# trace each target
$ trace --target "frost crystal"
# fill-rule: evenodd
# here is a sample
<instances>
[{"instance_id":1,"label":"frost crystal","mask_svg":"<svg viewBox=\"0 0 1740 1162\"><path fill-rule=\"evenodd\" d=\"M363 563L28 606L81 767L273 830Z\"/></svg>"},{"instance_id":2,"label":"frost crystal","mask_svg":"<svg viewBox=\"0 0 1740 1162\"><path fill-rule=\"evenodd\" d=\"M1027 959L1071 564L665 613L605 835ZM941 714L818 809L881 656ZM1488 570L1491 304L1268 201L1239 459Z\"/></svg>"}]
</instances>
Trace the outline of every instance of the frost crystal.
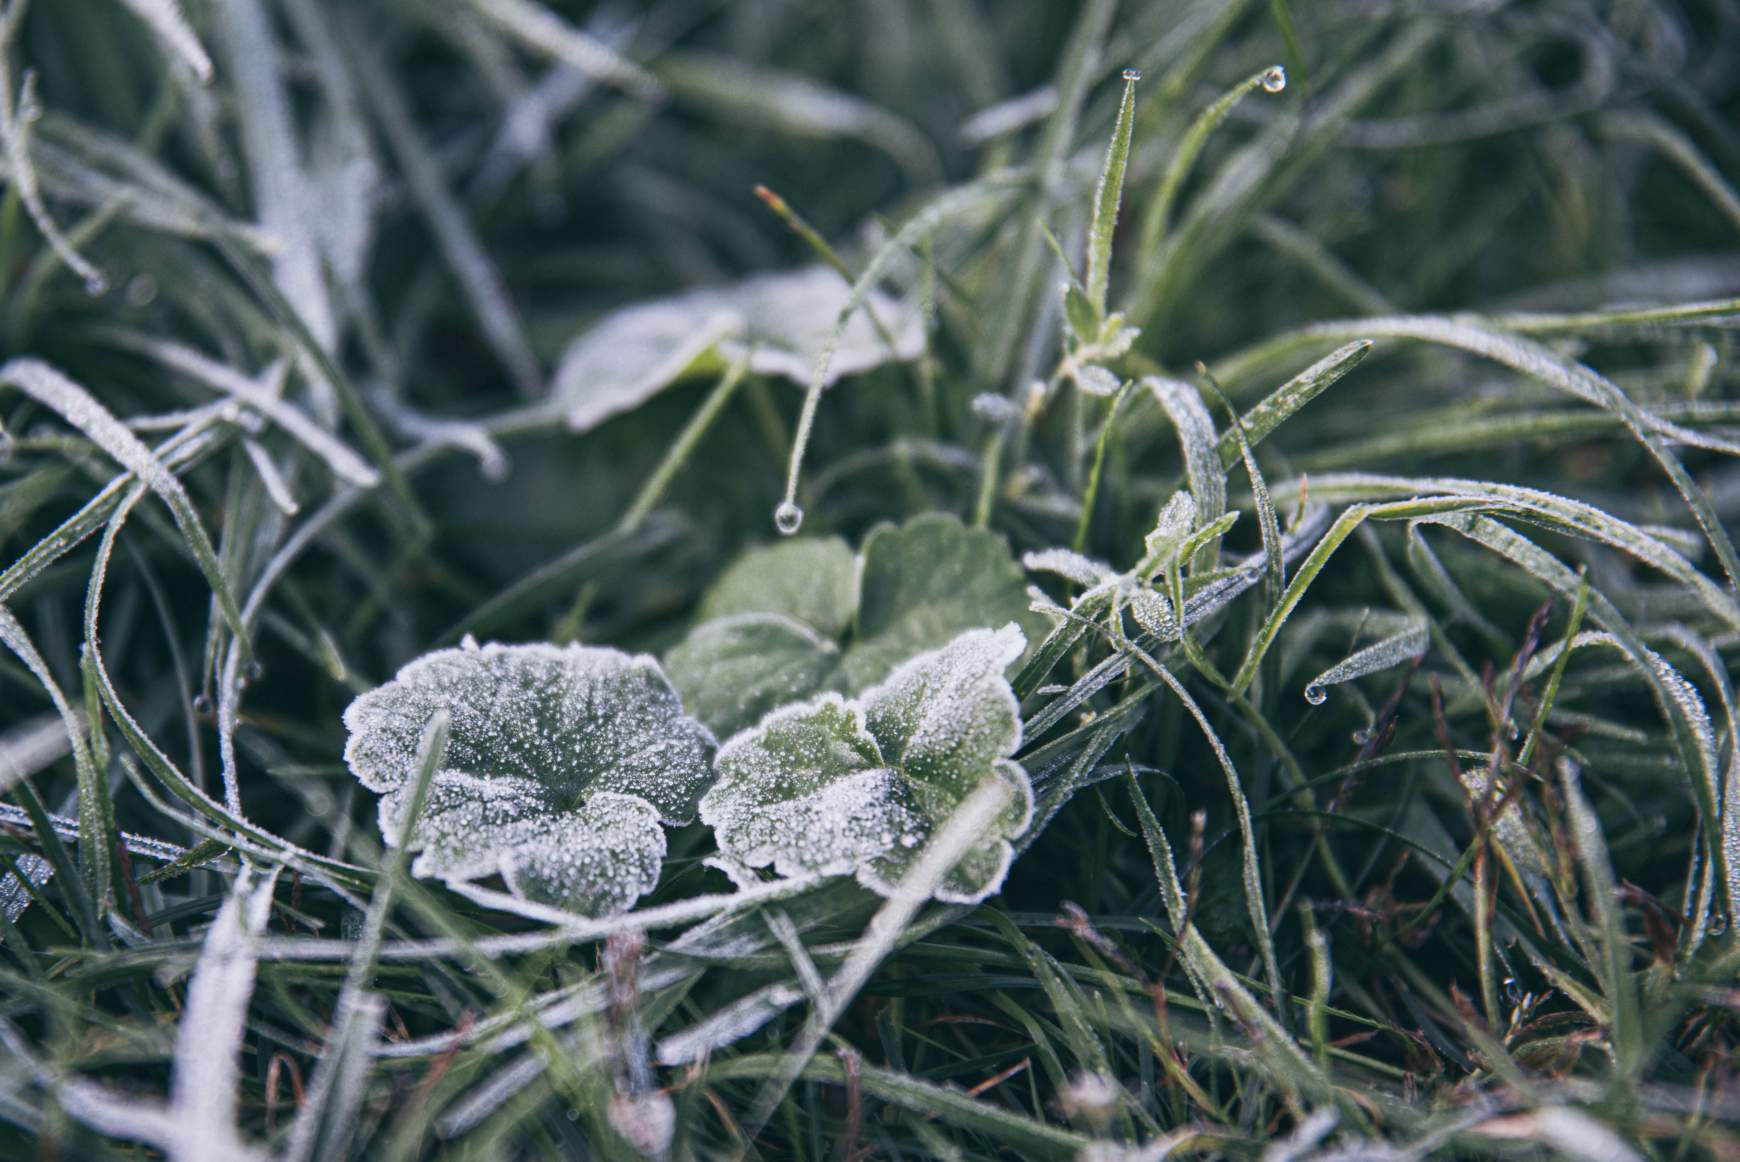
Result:
<instances>
[{"instance_id":1,"label":"frost crystal","mask_svg":"<svg viewBox=\"0 0 1740 1162\"><path fill-rule=\"evenodd\" d=\"M389 843L398 841L414 779L417 749L425 724L440 709L452 716L448 747L414 831L414 873L458 883L500 873L514 893L593 915L622 910L655 885L666 846L660 823L689 823L696 798L706 785L714 741L705 727L683 714L675 692L654 659L591 646L469 644L423 656L404 667L393 680L359 698L346 710L346 761L362 784L382 794L380 826Z\"/></svg>"},{"instance_id":2,"label":"frost crystal","mask_svg":"<svg viewBox=\"0 0 1740 1162\"><path fill-rule=\"evenodd\" d=\"M1031 820L1032 794L1026 771L1010 759L1021 739L1020 709L1004 674L1025 649L1026 639L1016 624L997 630L973 629L900 665L882 682L851 701L834 692L777 710L721 747L716 764L718 783L701 801L701 819L715 829L722 853L751 867L773 866L780 875L853 874L869 889L890 896L931 837L965 799L989 778L1004 779L1014 795L1012 804L944 880L935 895L954 902L978 902L999 889L1013 852L1008 840L1023 833Z\"/></svg>"}]
</instances>

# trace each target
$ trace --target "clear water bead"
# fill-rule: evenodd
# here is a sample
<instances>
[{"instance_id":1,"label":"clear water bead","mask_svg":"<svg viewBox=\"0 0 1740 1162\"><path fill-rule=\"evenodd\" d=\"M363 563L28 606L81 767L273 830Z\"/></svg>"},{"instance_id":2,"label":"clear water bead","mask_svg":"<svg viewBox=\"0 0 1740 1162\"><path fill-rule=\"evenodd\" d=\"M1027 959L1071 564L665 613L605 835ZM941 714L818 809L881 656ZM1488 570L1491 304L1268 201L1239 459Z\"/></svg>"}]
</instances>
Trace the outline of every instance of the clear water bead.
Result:
<instances>
[{"instance_id":1,"label":"clear water bead","mask_svg":"<svg viewBox=\"0 0 1740 1162\"><path fill-rule=\"evenodd\" d=\"M1287 82L1286 72L1282 66L1277 65L1270 68L1263 73L1261 80L1262 88L1269 93L1279 93L1285 89Z\"/></svg>"},{"instance_id":2,"label":"clear water bead","mask_svg":"<svg viewBox=\"0 0 1740 1162\"><path fill-rule=\"evenodd\" d=\"M1327 699L1327 693L1323 686L1314 683L1307 686L1304 692L1304 696L1307 702L1315 706L1324 704Z\"/></svg>"},{"instance_id":3,"label":"clear water bead","mask_svg":"<svg viewBox=\"0 0 1740 1162\"><path fill-rule=\"evenodd\" d=\"M780 534L788 536L795 534L801 527L805 514L801 507L788 500L779 504L774 513L774 524Z\"/></svg>"},{"instance_id":4,"label":"clear water bead","mask_svg":"<svg viewBox=\"0 0 1740 1162\"><path fill-rule=\"evenodd\" d=\"M1137 68L1125 68L1122 72L1122 79L1128 82L1137 82L1141 80L1143 75L1141 70Z\"/></svg>"},{"instance_id":5,"label":"clear water bead","mask_svg":"<svg viewBox=\"0 0 1740 1162\"><path fill-rule=\"evenodd\" d=\"M88 296L95 298L106 294L110 285L106 276L99 272L94 272L85 279L84 288Z\"/></svg>"}]
</instances>

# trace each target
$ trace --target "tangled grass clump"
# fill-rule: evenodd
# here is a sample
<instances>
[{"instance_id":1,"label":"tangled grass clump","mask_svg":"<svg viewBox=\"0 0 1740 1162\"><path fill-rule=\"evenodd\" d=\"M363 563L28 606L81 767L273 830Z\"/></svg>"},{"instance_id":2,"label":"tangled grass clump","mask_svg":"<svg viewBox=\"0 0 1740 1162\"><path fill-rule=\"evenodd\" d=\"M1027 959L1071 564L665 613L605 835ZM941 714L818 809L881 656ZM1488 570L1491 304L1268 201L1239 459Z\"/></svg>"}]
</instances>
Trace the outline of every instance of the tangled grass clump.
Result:
<instances>
[{"instance_id":1,"label":"tangled grass clump","mask_svg":"<svg viewBox=\"0 0 1740 1162\"><path fill-rule=\"evenodd\" d=\"M0 0L0 1149L20 1157L321 1158L1728 1158L1740 1154L1740 698L1740 467L1740 13L1733 0L1416 4L1361 0L587 4L581 0Z\"/></svg>"}]
</instances>

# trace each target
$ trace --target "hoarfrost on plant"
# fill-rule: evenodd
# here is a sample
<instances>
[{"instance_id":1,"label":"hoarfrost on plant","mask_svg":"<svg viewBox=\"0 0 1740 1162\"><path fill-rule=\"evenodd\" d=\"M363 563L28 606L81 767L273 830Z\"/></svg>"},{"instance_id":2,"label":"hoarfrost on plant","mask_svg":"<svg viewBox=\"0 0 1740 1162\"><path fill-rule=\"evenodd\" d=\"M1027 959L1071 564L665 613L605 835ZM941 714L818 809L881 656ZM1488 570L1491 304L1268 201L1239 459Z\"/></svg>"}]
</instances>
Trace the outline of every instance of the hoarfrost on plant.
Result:
<instances>
[{"instance_id":1,"label":"hoarfrost on plant","mask_svg":"<svg viewBox=\"0 0 1740 1162\"><path fill-rule=\"evenodd\" d=\"M1011 759L1021 739L1019 706L1004 674L1027 646L1023 633L1012 623L999 630L973 629L901 664L883 681L851 700L835 692L781 708L725 743L716 760L718 782L701 802L701 818L715 829L722 853L748 866L771 866L783 876L853 874L871 890L890 896L923 848L961 803L988 779L1002 779L1012 791L1012 804L944 880L935 893L939 899L975 903L998 890L1013 854L1009 840L1026 831L1032 812L1032 791L1024 769Z\"/></svg>"},{"instance_id":2,"label":"hoarfrost on plant","mask_svg":"<svg viewBox=\"0 0 1740 1162\"><path fill-rule=\"evenodd\" d=\"M706 727L683 714L677 695L654 660L604 647L537 645L468 645L425 655L405 666L393 680L355 700L344 714L350 736L345 759L362 784L382 794L379 823L389 843L401 833L423 726L440 709L452 717L448 746L414 831L414 873L460 883L499 873L516 894L593 915L620 911L655 885L666 846L661 824L692 822L695 800L706 785L714 742Z\"/></svg>"}]
</instances>

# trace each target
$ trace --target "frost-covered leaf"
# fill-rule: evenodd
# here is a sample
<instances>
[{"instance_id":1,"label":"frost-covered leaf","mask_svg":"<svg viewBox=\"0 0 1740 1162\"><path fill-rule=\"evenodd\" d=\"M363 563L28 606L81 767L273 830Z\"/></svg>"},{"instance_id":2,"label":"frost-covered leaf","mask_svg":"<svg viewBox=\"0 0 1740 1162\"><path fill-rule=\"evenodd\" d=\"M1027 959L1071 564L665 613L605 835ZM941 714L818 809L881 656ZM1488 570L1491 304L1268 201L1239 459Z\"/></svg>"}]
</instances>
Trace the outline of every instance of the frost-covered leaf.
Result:
<instances>
[{"instance_id":1,"label":"frost-covered leaf","mask_svg":"<svg viewBox=\"0 0 1740 1162\"><path fill-rule=\"evenodd\" d=\"M575 339L566 350L552 378L552 401L565 412L570 429L584 431L615 415L635 409L703 361L725 336L741 329L744 320L735 312L715 305L710 309L685 297L633 305L610 314Z\"/></svg>"},{"instance_id":2,"label":"frost-covered leaf","mask_svg":"<svg viewBox=\"0 0 1740 1162\"><path fill-rule=\"evenodd\" d=\"M1195 528L1196 504L1194 497L1188 491L1178 490L1171 496L1160 512L1154 529L1144 537L1145 555L1137 574L1145 580L1167 567L1176 556L1179 549Z\"/></svg>"},{"instance_id":3,"label":"frost-covered leaf","mask_svg":"<svg viewBox=\"0 0 1740 1162\"><path fill-rule=\"evenodd\" d=\"M1112 579L1115 575L1113 570L1106 564L1069 549L1058 547L1023 554L1022 564L1029 571L1051 573L1083 586L1092 587Z\"/></svg>"},{"instance_id":4,"label":"frost-covered leaf","mask_svg":"<svg viewBox=\"0 0 1740 1162\"><path fill-rule=\"evenodd\" d=\"M704 620L751 613L779 614L799 620L829 638L837 638L848 627L857 603L857 559L843 539L805 537L784 540L748 551L731 564L709 589L700 606L698 618Z\"/></svg>"},{"instance_id":5,"label":"frost-covered leaf","mask_svg":"<svg viewBox=\"0 0 1740 1162\"><path fill-rule=\"evenodd\" d=\"M1104 397L1116 395L1121 382L1116 374L1105 368L1096 364L1082 364L1072 368L1071 375L1077 387L1088 394Z\"/></svg>"},{"instance_id":6,"label":"frost-covered leaf","mask_svg":"<svg viewBox=\"0 0 1740 1162\"><path fill-rule=\"evenodd\" d=\"M783 876L851 873L889 842L915 841L920 818L898 775L884 766L880 749L865 728L863 708L833 692L812 701L785 706L727 743L715 764L721 780L702 802L702 818L717 830L722 851L751 867L773 866Z\"/></svg>"},{"instance_id":7,"label":"frost-covered leaf","mask_svg":"<svg viewBox=\"0 0 1740 1162\"><path fill-rule=\"evenodd\" d=\"M702 623L666 655L665 661L671 680L688 711L722 738L754 723L775 707L803 698L824 686L839 664L839 647L803 622L775 613L747 613L713 619Z\"/></svg>"},{"instance_id":8,"label":"frost-covered leaf","mask_svg":"<svg viewBox=\"0 0 1740 1162\"><path fill-rule=\"evenodd\" d=\"M1162 641L1176 640L1180 635L1180 627L1171 601L1163 595L1151 589L1137 588L1130 593L1129 603L1131 611L1139 625L1147 632Z\"/></svg>"},{"instance_id":9,"label":"frost-covered leaf","mask_svg":"<svg viewBox=\"0 0 1740 1162\"><path fill-rule=\"evenodd\" d=\"M941 646L966 629L1000 625L1013 620L1024 627L1035 624L1025 589L1025 578L1001 537L986 530L968 528L952 516L936 514L917 517L900 526L882 525L871 532L864 544L856 638L842 661L841 688L854 693L883 678L894 666L921 651Z\"/></svg>"},{"instance_id":10,"label":"frost-covered leaf","mask_svg":"<svg viewBox=\"0 0 1740 1162\"><path fill-rule=\"evenodd\" d=\"M701 818L714 828L724 855L749 866L772 866L782 875L854 873L862 884L886 896L892 893L925 844L967 797L990 777L1006 781L1013 800L989 832L948 875L935 894L946 901L977 902L999 889L1013 851L1008 840L1023 833L1031 819L1032 795L1026 772L1010 759L1021 739L1019 707L1004 674L1025 649L1026 638L1012 623L999 630L975 629L962 633L943 647L910 659L855 701L833 693L775 711L754 728L732 738L718 753L716 785L701 802Z\"/></svg>"},{"instance_id":11,"label":"frost-covered leaf","mask_svg":"<svg viewBox=\"0 0 1740 1162\"><path fill-rule=\"evenodd\" d=\"M1315 706L1327 701L1326 687L1343 683L1419 658L1430 646L1429 628L1425 618L1402 615L1379 616L1375 614L1371 616L1374 628L1386 635L1380 640L1353 653L1309 682L1304 691L1304 698Z\"/></svg>"},{"instance_id":12,"label":"frost-covered leaf","mask_svg":"<svg viewBox=\"0 0 1740 1162\"><path fill-rule=\"evenodd\" d=\"M575 339L566 350L553 379L552 402L564 411L572 428L583 431L616 414L634 409L713 354L727 364L747 353L749 370L806 384L852 292L845 279L828 267L819 265L751 277L729 285L698 289L667 298L628 306L605 317ZM829 363L827 384L889 362L915 359L924 348L924 331L918 312L879 292L871 292L863 309L852 315Z\"/></svg>"},{"instance_id":13,"label":"frost-covered leaf","mask_svg":"<svg viewBox=\"0 0 1740 1162\"><path fill-rule=\"evenodd\" d=\"M755 723L767 711L826 689L852 694L885 677L895 665L924 650L942 646L964 630L1015 622L1038 633L1044 621L1031 611L1023 576L1001 536L968 528L953 516L934 514L874 529L865 541L861 565L839 540L800 540L753 551L727 570L701 602L701 622L665 659L686 707L722 738Z\"/></svg>"},{"instance_id":14,"label":"frost-covered leaf","mask_svg":"<svg viewBox=\"0 0 1740 1162\"><path fill-rule=\"evenodd\" d=\"M1195 500L1198 525L1208 526L1226 511L1226 489L1225 472L1220 459L1215 425L1196 387L1183 381L1151 376L1142 380L1167 415L1176 431L1184 461L1190 490ZM1218 546L1207 542L1196 552L1192 564L1197 572L1213 568L1218 559Z\"/></svg>"},{"instance_id":15,"label":"frost-covered leaf","mask_svg":"<svg viewBox=\"0 0 1740 1162\"><path fill-rule=\"evenodd\" d=\"M623 909L655 884L666 845L659 824L691 821L695 799L706 785L713 738L703 725L683 714L677 695L654 660L606 648L544 645L491 645L436 651L405 666L393 680L355 700L344 714L350 736L345 759L363 785L383 794L379 822L390 843L400 834L422 728L439 709L452 720L443 767L435 775L415 831L415 874L459 882L499 873L520 895L594 915Z\"/></svg>"}]
</instances>

